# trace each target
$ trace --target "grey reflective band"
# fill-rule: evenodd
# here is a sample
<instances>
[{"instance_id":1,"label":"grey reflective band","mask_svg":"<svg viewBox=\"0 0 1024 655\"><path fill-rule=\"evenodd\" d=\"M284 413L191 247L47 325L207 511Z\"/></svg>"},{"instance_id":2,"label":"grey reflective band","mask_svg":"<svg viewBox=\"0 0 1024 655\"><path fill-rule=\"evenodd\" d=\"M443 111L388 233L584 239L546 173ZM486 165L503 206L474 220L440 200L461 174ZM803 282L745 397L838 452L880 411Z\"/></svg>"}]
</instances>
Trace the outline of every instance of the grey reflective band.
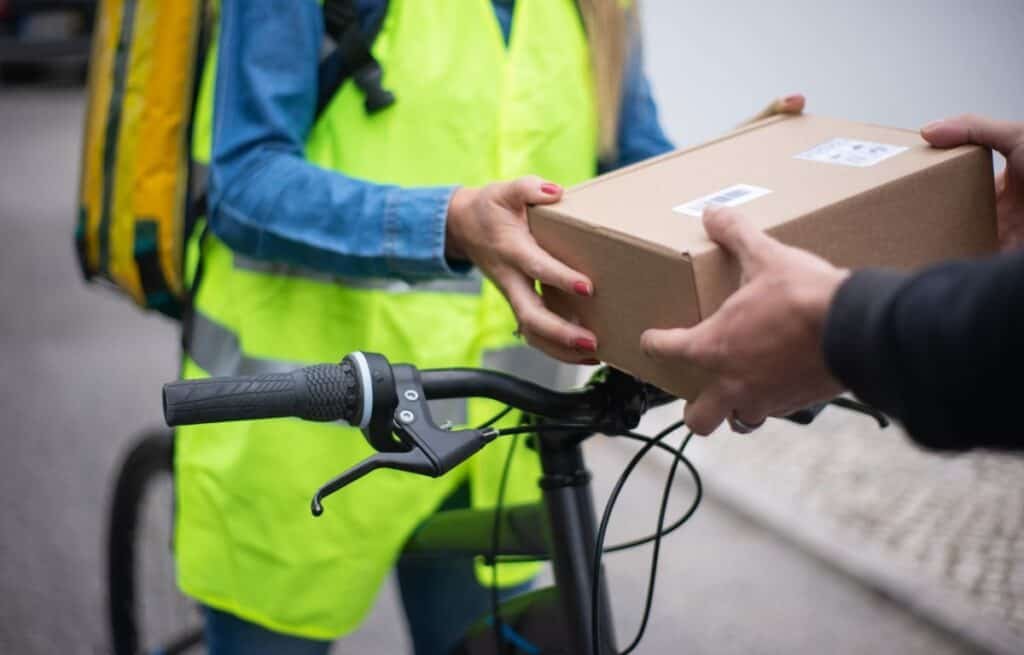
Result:
<instances>
[{"instance_id":1,"label":"grey reflective band","mask_svg":"<svg viewBox=\"0 0 1024 655\"><path fill-rule=\"evenodd\" d=\"M288 372L304 365L300 363L252 357L243 354L237 335L227 328L197 310L192 313L189 326L189 344L188 355L204 370L212 376L236 376L259 375L269 373Z\"/></svg>"},{"instance_id":2,"label":"grey reflective band","mask_svg":"<svg viewBox=\"0 0 1024 655\"><path fill-rule=\"evenodd\" d=\"M357 351L350 354L350 356L355 363L358 370L363 401L360 422L358 428L365 429L369 424L372 409L373 393L371 382L370 370L365 355L361 352Z\"/></svg>"},{"instance_id":3,"label":"grey reflective band","mask_svg":"<svg viewBox=\"0 0 1024 655\"><path fill-rule=\"evenodd\" d=\"M237 334L196 309L191 316L188 354L192 360L211 376L248 376L291 371L309 364L307 363L259 358L246 355L242 352ZM468 416L467 400L463 399L448 399L444 400L429 401L432 417L439 422L449 421L457 425L465 424ZM363 381L363 412L359 428L367 427L371 412L373 396L370 387L369 367L362 353L352 353Z\"/></svg>"},{"instance_id":4,"label":"grey reflective band","mask_svg":"<svg viewBox=\"0 0 1024 655\"><path fill-rule=\"evenodd\" d=\"M233 253L234 267L239 270L300 278L326 284L338 284L351 288L365 290L377 290L395 294L421 292L460 294L474 295L480 293L482 286L482 277L477 273L457 278L441 279L411 283L395 278L345 276L333 275L294 265L265 261Z\"/></svg>"},{"instance_id":5,"label":"grey reflective band","mask_svg":"<svg viewBox=\"0 0 1024 655\"><path fill-rule=\"evenodd\" d=\"M242 376L286 372L308 365L308 363L252 357L242 352L238 336L228 328L197 310L192 313L190 321L189 355L193 361L211 376ZM524 344L517 344L504 348L485 351L482 366L529 380L535 383L554 388L567 388L575 385L575 368L563 364ZM468 408L466 399L429 401L432 416L438 424L447 421L457 425L465 424L468 419ZM373 398L369 383L369 367L362 353L356 352L351 355L359 370L363 388L363 411L359 428L365 428L368 424Z\"/></svg>"}]
</instances>

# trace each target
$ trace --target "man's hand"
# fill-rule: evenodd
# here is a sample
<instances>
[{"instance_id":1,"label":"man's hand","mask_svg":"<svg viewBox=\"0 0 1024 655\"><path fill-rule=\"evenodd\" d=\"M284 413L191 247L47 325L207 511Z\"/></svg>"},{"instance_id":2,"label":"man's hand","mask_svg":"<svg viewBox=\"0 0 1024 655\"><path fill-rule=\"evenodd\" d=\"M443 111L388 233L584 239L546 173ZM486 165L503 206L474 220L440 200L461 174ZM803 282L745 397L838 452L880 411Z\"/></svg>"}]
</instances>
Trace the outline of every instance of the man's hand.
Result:
<instances>
[{"instance_id":1,"label":"man's hand","mask_svg":"<svg viewBox=\"0 0 1024 655\"><path fill-rule=\"evenodd\" d=\"M932 146L947 148L971 143L995 149L1006 158L1006 169L997 176L995 188L998 223L998 234L1001 248L1004 252L1024 246L1024 122L1015 123L995 120L973 115L966 115L960 117L931 123L922 128L921 134Z\"/></svg>"},{"instance_id":2,"label":"man's hand","mask_svg":"<svg viewBox=\"0 0 1024 655\"><path fill-rule=\"evenodd\" d=\"M709 237L737 258L742 268L742 286L713 315L692 328L647 330L641 339L648 356L698 365L716 375L713 383L686 406L685 419L689 428L702 435L708 434L728 419L738 432L743 424L757 426L769 416L782 416L814 403L830 399L842 390L825 365L822 339L825 319L834 293L848 273L809 253L780 243L747 223L737 211L720 207L707 208L702 219Z\"/></svg>"}]
</instances>

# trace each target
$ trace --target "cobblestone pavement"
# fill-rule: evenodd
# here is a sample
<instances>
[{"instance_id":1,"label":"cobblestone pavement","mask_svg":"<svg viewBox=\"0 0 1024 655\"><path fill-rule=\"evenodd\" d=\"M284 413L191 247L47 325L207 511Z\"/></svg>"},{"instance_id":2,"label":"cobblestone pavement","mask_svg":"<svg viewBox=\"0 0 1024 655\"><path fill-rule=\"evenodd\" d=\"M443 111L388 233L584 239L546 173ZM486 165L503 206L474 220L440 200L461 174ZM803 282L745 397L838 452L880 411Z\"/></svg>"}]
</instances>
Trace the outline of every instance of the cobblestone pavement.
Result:
<instances>
[{"instance_id":1,"label":"cobblestone pavement","mask_svg":"<svg viewBox=\"0 0 1024 655\"><path fill-rule=\"evenodd\" d=\"M1024 458L983 452L955 456L923 452L895 427L880 432L870 421L833 408L824 413L810 429L774 420L752 436L737 436L726 430L694 445L693 454L712 490L759 519L926 614L997 652L1024 652Z\"/></svg>"}]
</instances>

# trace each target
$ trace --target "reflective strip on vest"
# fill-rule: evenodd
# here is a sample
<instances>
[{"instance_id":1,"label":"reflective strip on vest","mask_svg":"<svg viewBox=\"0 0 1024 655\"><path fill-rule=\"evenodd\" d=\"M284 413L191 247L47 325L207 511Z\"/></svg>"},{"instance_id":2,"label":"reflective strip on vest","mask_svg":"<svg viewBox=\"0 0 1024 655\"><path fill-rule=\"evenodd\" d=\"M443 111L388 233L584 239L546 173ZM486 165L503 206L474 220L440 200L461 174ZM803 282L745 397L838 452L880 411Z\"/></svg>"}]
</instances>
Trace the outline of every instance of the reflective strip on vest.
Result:
<instances>
[{"instance_id":1,"label":"reflective strip on vest","mask_svg":"<svg viewBox=\"0 0 1024 655\"><path fill-rule=\"evenodd\" d=\"M482 286L482 278L475 270L472 274L459 278L432 280L411 283L393 278L365 277L332 275L304 267L252 258L235 253L233 259L235 268L246 271L300 278L328 284L341 284L352 289L377 290L395 294L419 292L450 293L475 295L480 293Z\"/></svg>"},{"instance_id":2,"label":"reflective strip on vest","mask_svg":"<svg viewBox=\"0 0 1024 655\"><path fill-rule=\"evenodd\" d=\"M302 364L288 361L253 357L243 354L237 335L224 326L211 319L199 311L194 311L189 321L188 342L188 355L211 376L219 377L230 376L250 376L291 371L302 366Z\"/></svg>"},{"instance_id":3,"label":"reflective strip on vest","mask_svg":"<svg viewBox=\"0 0 1024 655\"><path fill-rule=\"evenodd\" d=\"M306 365L302 363L249 356L243 352L236 334L199 311L194 311L190 321L188 355L211 376L248 376L291 371ZM561 389L572 385L575 380L575 369L562 363L527 345L520 343L501 348L484 351L482 368L500 371L544 386ZM339 352L339 359L347 354Z\"/></svg>"},{"instance_id":4,"label":"reflective strip on vest","mask_svg":"<svg viewBox=\"0 0 1024 655\"><path fill-rule=\"evenodd\" d=\"M307 364L249 356L242 351L237 334L197 310L190 319L188 354L194 362L212 376L250 376L292 371ZM559 362L523 343L502 348L485 351L482 368L501 371L546 387L562 389L572 386L575 381L575 369ZM448 421L456 425L464 424L467 419L466 401L461 399L430 401L431 412L438 425Z\"/></svg>"}]
</instances>

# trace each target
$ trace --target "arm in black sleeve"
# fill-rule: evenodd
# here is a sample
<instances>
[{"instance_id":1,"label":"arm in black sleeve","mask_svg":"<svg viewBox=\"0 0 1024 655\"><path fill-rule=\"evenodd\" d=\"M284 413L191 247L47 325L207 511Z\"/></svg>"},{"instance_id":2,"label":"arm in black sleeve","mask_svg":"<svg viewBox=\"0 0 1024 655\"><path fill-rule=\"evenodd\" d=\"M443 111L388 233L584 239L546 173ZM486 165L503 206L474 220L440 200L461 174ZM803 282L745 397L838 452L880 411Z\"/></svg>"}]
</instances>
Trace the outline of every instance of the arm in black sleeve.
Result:
<instances>
[{"instance_id":1,"label":"arm in black sleeve","mask_svg":"<svg viewBox=\"0 0 1024 655\"><path fill-rule=\"evenodd\" d=\"M975 262L948 263L910 276L876 270L856 271L837 291L826 322L824 345L827 364L837 378L862 399L901 421L913 439L930 448L960 450L978 447L1024 450L1024 386L1019 381L1024 372L1024 251Z\"/></svg>"}]
</instances>

